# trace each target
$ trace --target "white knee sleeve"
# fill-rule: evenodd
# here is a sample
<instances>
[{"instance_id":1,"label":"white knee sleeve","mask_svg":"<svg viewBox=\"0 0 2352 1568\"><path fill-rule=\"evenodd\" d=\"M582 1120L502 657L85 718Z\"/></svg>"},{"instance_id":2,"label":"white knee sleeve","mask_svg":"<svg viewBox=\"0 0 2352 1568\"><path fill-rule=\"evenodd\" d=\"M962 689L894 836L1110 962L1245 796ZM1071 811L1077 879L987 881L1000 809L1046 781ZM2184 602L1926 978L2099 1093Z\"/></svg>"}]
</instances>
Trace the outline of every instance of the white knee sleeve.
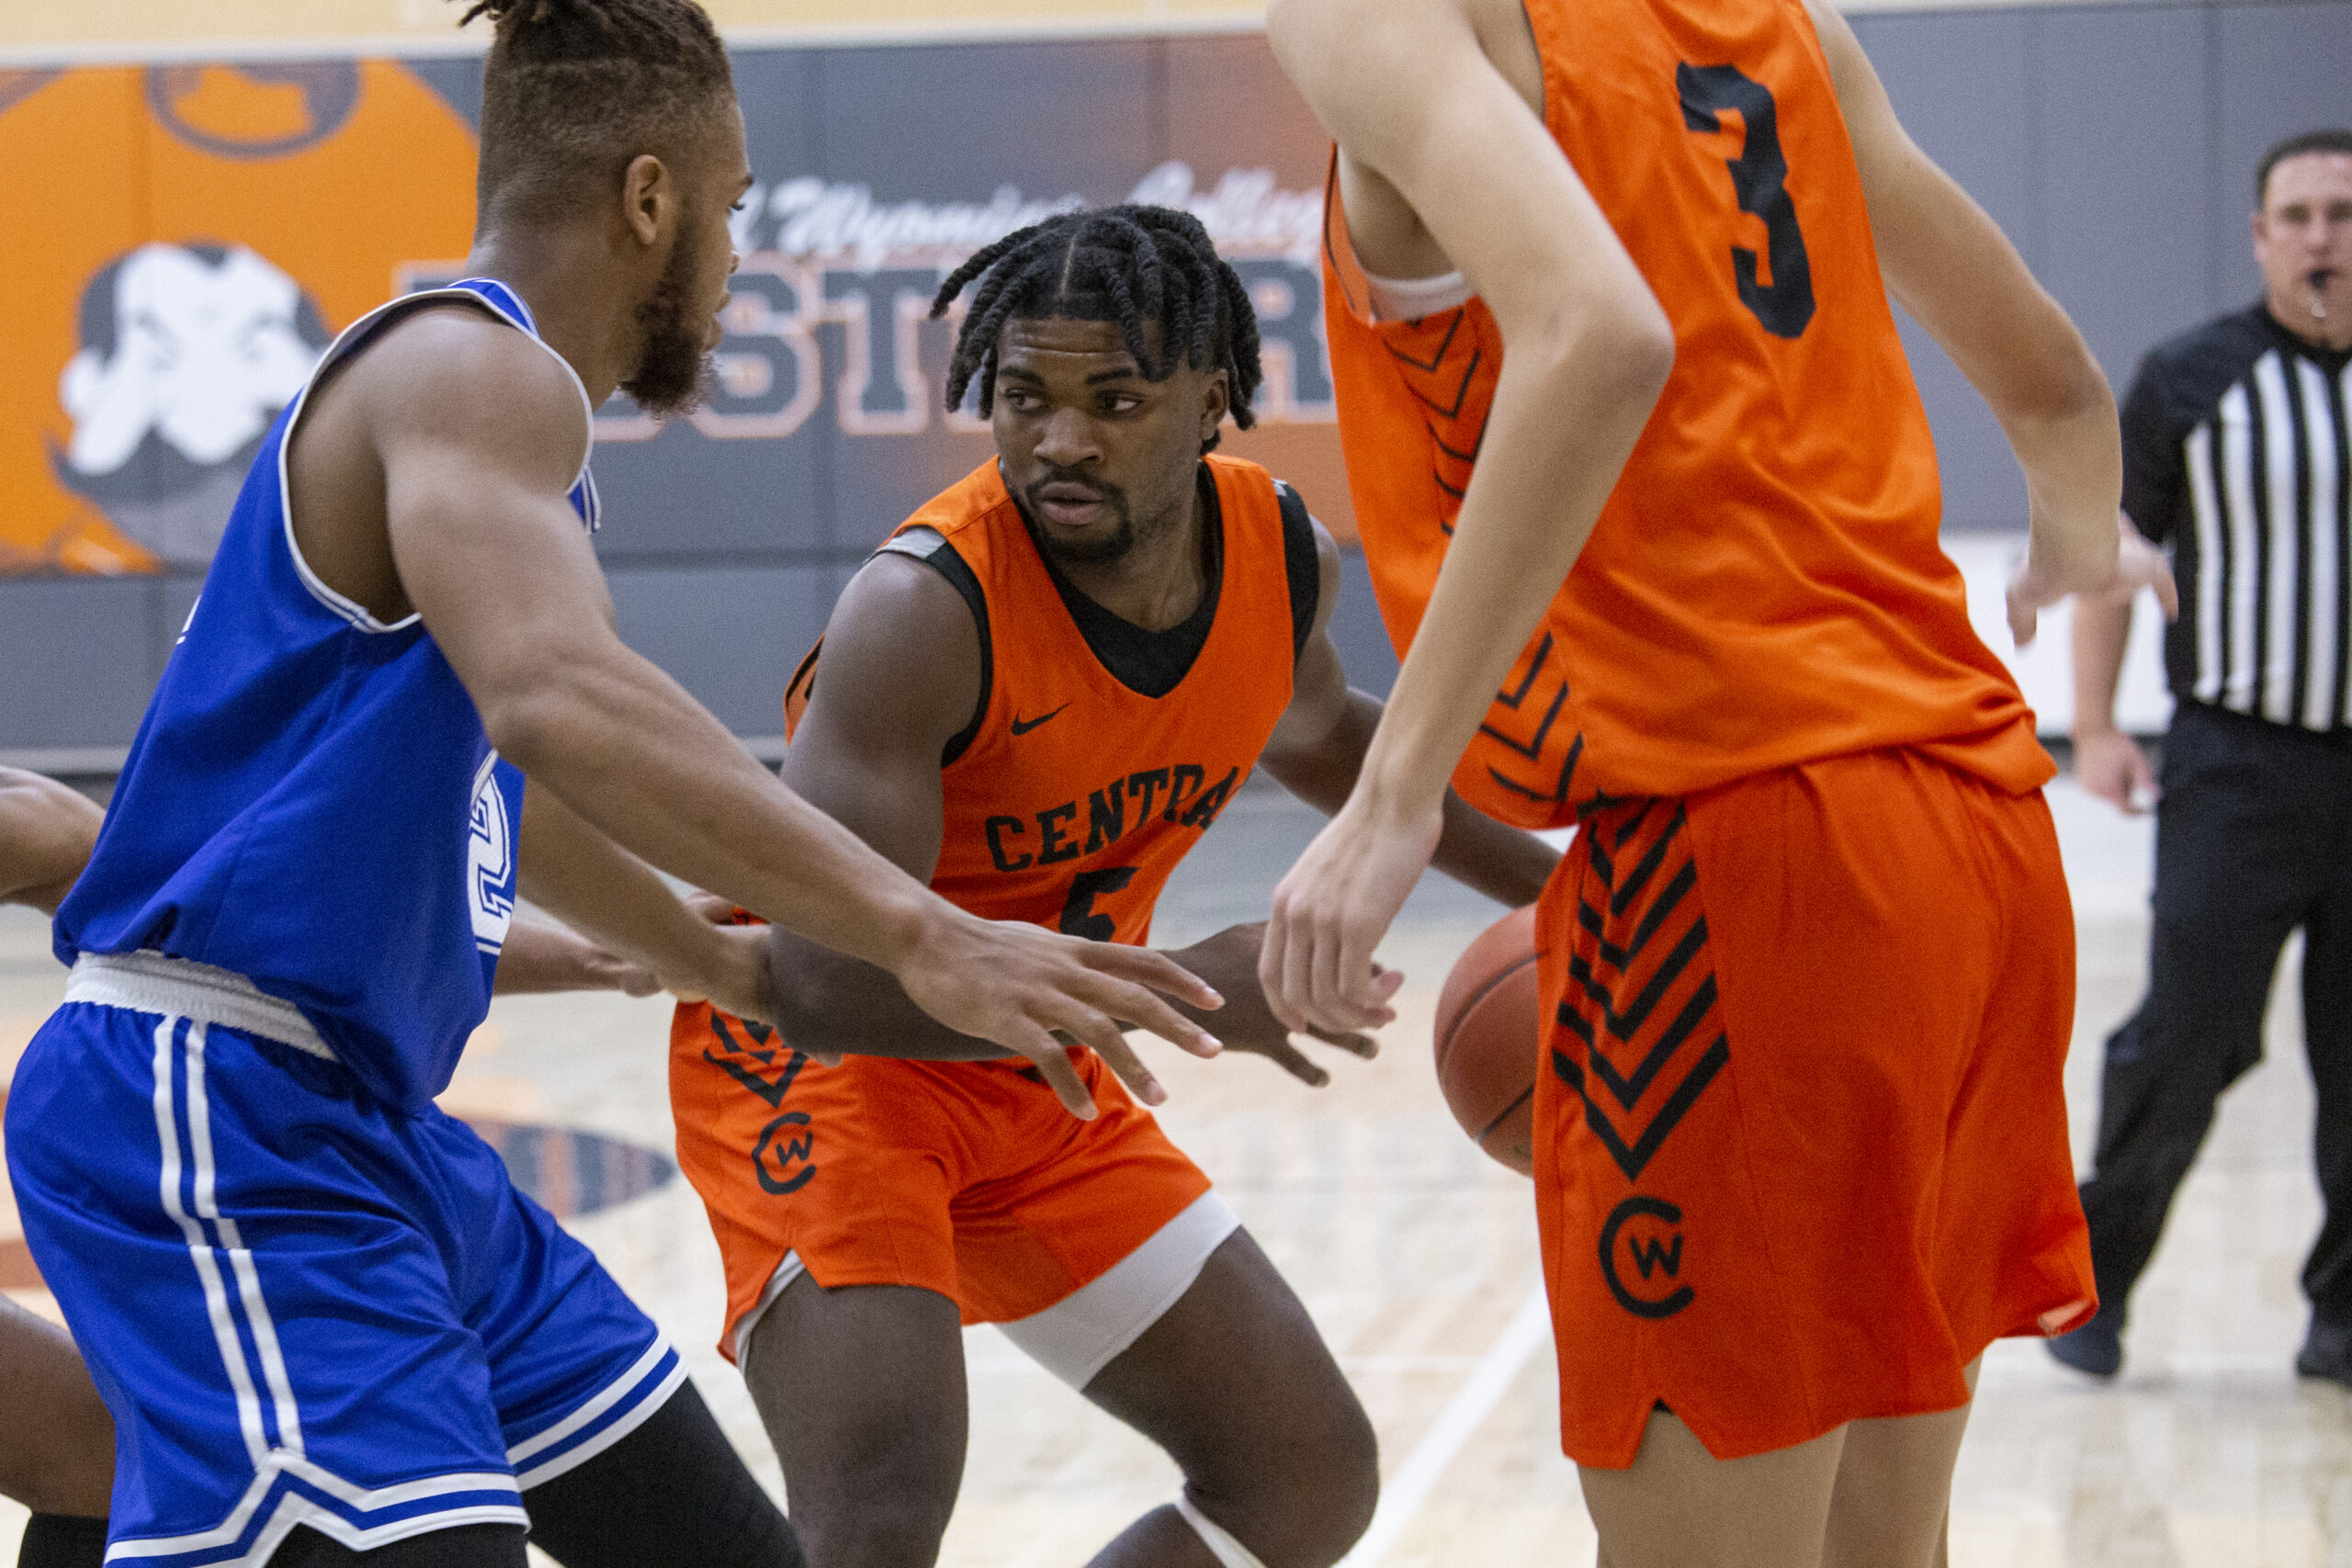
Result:
<instances>
[{"instance_id":1,"label":"white knee sleeve","mask_svg":"<svg viewBox=\"0 0 2352 1568\"><path fill-rule=\"evenodd\" d=\"M1180 1514L1202 1540L1224 1568L1266 1568L1265 1564L1235 1537L1204 1514L1186 1495L1181 1493L1175 1504Z\"/></svg>"}]
</instances>

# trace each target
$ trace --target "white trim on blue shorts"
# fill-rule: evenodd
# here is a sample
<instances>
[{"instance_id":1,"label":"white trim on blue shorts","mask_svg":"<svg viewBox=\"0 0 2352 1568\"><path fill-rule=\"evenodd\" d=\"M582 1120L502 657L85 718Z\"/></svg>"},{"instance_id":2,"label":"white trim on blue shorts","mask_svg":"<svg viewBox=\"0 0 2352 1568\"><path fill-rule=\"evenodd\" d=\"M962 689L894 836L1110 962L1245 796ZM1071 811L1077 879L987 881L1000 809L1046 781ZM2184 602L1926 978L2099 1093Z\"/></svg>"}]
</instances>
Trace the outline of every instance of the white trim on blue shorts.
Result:
<instances>
[{"instance_id":1,"label":"white trim on blue shorts","mask_svg":"<svg viewBox=\"0 0 2352 1568\"><path fill-rule=\"evenodd\" d=\"M245 1534L254 1517L274 1492L279 1494L277 1506L246 1551L238 1556L202 1558L204 1568L255 1568L266 1562L297 1526L307 1526L355 1551L365 1551L436 1529L483 1523L529 1526L514 1476L496 1472L455 1473L410 1481L369 1492L308 1461L280 1450L267 1456L246 1492L223 1523L213 1529L175 1537L122 1540L108 1547L106 1562L187 1555L232 1545ZM408 1516L374 1526L361 1524L294 1491L286 1483L296 1479L334 1496L355 1513L363 1515L438 1495L491 1492L516 1494L514 1504L479 1503Z\"/></svg>"},{"instance_id":2,"label":"white trim on blue shorts","mask_svg":"<svg viewBox=\"0 0 2352 1568\"><path fill-rule=\"evenodd\" d=\"M610 1448L659 1410L687 1377L686 1368L664 1335L657 1335L653 1342L631 1368L562 1419L507 1450L508 1461L516 1468L518 1483L525 1491L558 1477ZM588 1429L616 1408L620 1412L603 1427ZM523 1462L541 1454L549 1455L526 1470Z\"/></svg>"},{"instance_id":3,"label":"white trim on blue shorts","mask_svg":"<svg viewBox=\"0 0 2352 1568\"><path fill-rule=\"evenodd\" d=\"M161 1152L158 1194L163 1207L182 1231L204 1290L209 1320L238 1403L240 1427L256 1474L221 1525L202 1532L119 1540L107 1549L107 1562L194 1556L204 1568L244 1568L264 1563L296 1527L305 1525L357 1551L435 1529L477 1523L529 1524L514 1475L492 1472L450 1473L367 1490L311 1461L303 1455L299 1410L250 1248L244 1247L235 1221L220 1214L204 1069L207 1021L156 1014L153 1101ZM368 1525L355 1517L435 1496L485 1494L514 1495L514 1503L475 1501ZM174 1043L185 1022L187 1138L182 1140L174 1087ZM233 1556L199 1555L234 1546L274 1495L277 1500L246 1550ZM248 1360L235 1319L239 1308L254 1342L260 1377ZM294 1489L297 1481L341 1503L349 1515ZM193 1214L179 1197L183 1173L192 1178ZM266 1430L261 1389L266 1388L275 1442ZM237 1281L233 1309L226 1278Z\"/></svg>"}]
</instances>

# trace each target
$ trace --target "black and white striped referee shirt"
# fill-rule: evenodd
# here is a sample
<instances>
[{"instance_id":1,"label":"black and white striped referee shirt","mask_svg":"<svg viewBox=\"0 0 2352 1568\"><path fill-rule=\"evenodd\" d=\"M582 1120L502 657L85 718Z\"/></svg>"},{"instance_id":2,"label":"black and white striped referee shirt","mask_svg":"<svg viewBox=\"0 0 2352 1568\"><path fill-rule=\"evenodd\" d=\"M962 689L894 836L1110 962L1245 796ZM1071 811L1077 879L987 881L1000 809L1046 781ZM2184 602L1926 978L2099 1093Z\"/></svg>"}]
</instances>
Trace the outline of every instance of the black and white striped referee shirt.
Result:
<instances>
[{"instance_id":1,"label":"black and white striped referee shirt","mask_svg":"<svg viewBox=\"0 0 2352 1568\"><path fill-rule=\"evenodd\" d=\"M2223 317L2159 345L2143 359L2122 410L2125 511L2143 534L2171 547L2182 613L2166 636L2167 676L2176 697L2316 731L2352 731L2352 355L2306 344L2257 307Z\"/></svg>"}]
</instances>

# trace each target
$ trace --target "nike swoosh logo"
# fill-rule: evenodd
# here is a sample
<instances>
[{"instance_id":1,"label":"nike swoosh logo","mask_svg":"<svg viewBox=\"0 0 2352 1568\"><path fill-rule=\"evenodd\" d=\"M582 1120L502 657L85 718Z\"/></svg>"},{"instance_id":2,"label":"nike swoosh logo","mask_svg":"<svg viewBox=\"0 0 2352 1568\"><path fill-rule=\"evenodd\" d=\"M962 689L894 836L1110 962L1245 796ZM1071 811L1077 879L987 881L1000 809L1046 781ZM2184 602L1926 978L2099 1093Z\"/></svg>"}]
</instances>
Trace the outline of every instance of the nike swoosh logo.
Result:
<instances>
[{"instance_id":1,"label":"nike swoosh logo","mask_svg":"<svg viewBox=\"0 0 2352 1568\"><path fill-rule=\"evenodd\" d=\"M1070 705L1067 703L1038 717L1025 721L1016 715L1012 721L1010 727L1012 734L1016 737L1023 735L1046 723L1066 709Z\"/></svg>"}]
</instances>

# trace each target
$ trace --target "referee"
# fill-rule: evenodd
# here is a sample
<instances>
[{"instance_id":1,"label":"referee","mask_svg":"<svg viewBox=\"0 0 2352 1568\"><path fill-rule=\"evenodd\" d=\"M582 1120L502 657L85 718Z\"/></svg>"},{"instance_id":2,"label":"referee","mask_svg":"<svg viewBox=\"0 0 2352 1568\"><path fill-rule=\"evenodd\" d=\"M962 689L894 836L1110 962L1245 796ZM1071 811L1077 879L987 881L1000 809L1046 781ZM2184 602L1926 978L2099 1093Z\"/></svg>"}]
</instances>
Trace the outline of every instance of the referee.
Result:
<instances>
[{"instance_id":1,"label":"referee","mask_svg":"<svg viewBox=\"0 0 2352 1568\"><path fill-rule=\"evenodd\" d=\"M2316 1163L2326 1216L2301 1278L2312 1312L2297 1371L2352 1385L2352 130L2323 130L2277 144L2260 161L2251 235L2266 298L2159 345L2143 361L2122 411L2126 513L2143 534L2171 549L2182 607L2165 650L2176 712L2162 751L2161 796L2146 759L2111 716L2132 604L2078 605L2075 620L2075 771L2085 787L2130 812L2156 798L2157 842L2149 988L2137 1012L2107 1040L2095 1171L2082 1190L2102 1307L2086 1325L2049 1344L2059 1361L2102 1378L2119 1371L2127 1303L2226 1087L2258 1061L2267 993L2285 939L2302 929L2304 1034L2317 1096Z\"/></svg>"}]
</instances>

